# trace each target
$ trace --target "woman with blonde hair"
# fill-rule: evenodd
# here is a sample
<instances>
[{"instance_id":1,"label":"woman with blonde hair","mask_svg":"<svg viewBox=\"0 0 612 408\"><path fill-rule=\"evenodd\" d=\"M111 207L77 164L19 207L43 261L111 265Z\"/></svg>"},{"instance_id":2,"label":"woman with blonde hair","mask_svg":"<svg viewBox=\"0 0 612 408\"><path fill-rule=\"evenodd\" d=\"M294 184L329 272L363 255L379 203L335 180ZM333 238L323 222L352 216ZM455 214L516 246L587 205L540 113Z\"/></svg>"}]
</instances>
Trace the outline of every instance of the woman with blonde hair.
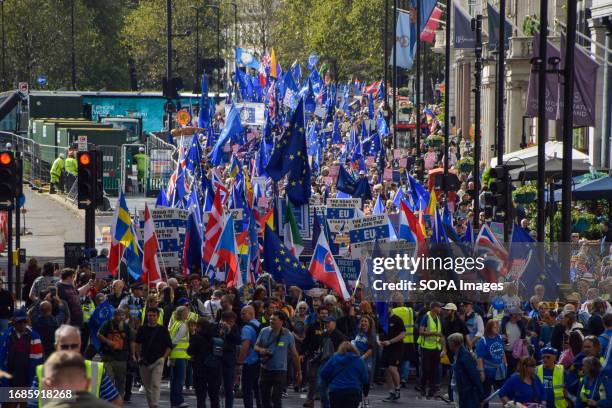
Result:
<instances>
[{"instance_id":1,"label":"woman with blonde hair","mask_svg":"<svg viewBox=\"0 0 612 408\"><path fill-rule=\"evenodd\" d=\"M366 365L355 346L349 340L341 343L336 353L321 367L320 376L323 388L329 391L330 408L357 408L362 400L362 391L364 387L368 382L368 375Z\"/></svg>"}]
</instances>

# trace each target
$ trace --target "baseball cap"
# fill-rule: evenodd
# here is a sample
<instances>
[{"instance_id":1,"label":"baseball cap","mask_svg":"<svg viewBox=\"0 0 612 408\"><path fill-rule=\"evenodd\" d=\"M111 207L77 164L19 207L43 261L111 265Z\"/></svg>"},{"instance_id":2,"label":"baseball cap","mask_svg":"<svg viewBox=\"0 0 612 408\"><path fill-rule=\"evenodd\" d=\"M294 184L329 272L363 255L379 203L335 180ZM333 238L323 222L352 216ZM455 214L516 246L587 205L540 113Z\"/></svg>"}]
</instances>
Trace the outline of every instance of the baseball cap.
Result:
<instances>
[{"instance_id":1,"label":"baseball cap","mask_svg":"<svg viewBox=\"0 0 612 408\"><path fill-rule=\"evenodd\" d=\"M453 303L447 303L442 309L446 310L450 310L457 311L457 306Z\"/></svg>"},{"instance_id":2,"label":"baseball cap","mask_svg":"<svg viewBox=\"0 0 612 408\"><path fill-rule=\"evenodd\" d=\"M541 350L541 354L544 355L554 355L555 357L558 356L558 350L553 347L545 347Z\"/></svg>"},{"instance_id":3,"label":"baseball cap","mask_svg":"<svg viewBox=\"0 0 612 408\"><path fill-rule=\"evenodd\" d=\"M13 319L15 322L27 320L27 314L25 310L23 309L18 309L16 310L15 310L13 315Z\"/></svg>"},{"instance_id":4,"label":"baseball cap","mask_svg":"<svg viewBox=\"0 0 612 408\"><path fill-rule=\"evenodd\" d=\"M189 303L189 299L185 298L181 298L177 300L177 304L180 305L184 305Z\"/></svg>"},{"instance_id":5,"label":"baseball cap","mask_svg":"<svg viewBox=\"0 0 612 408\"><path fill-rule=\"evenodd\" d=\"M336 322L336 317L332 315L330 315L326 317L323 321L326 323L332 321Z\"/></svg>"}]
</instances>

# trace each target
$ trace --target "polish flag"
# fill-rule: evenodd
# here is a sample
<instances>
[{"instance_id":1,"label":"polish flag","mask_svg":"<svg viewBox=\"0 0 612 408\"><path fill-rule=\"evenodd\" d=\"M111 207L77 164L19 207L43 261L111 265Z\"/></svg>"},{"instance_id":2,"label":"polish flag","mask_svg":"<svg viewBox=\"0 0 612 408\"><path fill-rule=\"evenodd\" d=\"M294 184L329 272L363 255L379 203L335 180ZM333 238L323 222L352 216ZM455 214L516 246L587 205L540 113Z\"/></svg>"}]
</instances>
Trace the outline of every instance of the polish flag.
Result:
<instances>
[{"instance_id":1,"label":"polish flag","mask_svg":"<svg viewBox=\"0 0 612 408\"><path fill-rule=\"evenodd\" d=\"M148 285L159 282L161 278L160 270L157 257L157 253L159 249L159 246L154 227L154 224L147 205L145 202L144 219L144 250L143 248L142 280Z\"/></svg>"}]
</instances>

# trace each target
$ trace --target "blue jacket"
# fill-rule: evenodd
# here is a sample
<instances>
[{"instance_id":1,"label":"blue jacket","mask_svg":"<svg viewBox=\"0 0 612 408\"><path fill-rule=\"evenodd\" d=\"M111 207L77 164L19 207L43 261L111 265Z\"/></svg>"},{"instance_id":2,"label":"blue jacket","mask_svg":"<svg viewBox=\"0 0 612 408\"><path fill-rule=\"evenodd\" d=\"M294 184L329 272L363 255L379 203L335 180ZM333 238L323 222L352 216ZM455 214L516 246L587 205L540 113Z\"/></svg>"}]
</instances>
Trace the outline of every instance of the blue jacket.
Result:
<instances>
[{"instance_id":1,"label":"blue jacket","mask_svg":"<svg viewBox=\"0 0 612 408\"><path fill-rule=\"evenodd\" d=\"M604 386L606 395L606 399L600 399L599 392L596 393L594 400L598 402L597 405L599 407L608 408L612 408L612 377L606 374L602 373L599 377L597 381ZM580 390L582 389L583 381L584 380L580 380L580 385L578 389L578 394L576 400L575 408L582 408L587 406L582 402L580 395Z\"/></svg>"},{"instance_id":2,"label":"blue jacket","mask_svg":"<svg viewBox=\"0 0 612 408\"><path fill-rule=\"evenodd\" d=\"M459 396L459 408L479 408L480 402L484 400L485 396L482 384L480 380L480 374L477 368L476 362L464 346L461 346L456 355L455 361L453 365L453 375L456 385L456 390Z\"/></svg>"},{"instance_id":3,"label":"blue jacket","mask_svg":"<svg viewBox=\"0 0 612 408\"><path fill-rule=\"evenodd\" d=\"M37 332L29 328L30 333L29 360L27 382L31 384L34 378L36 366L43 363L43 347L39 336ZM10 326L3 334L0 340L0 369L7 372L8 356L9 354L14 352L12 345L12 335L15 330L13 326ZM6 387L10 385L10 381L6 379L2 379L0 382L0 386Z\"/></svg>"},{"instance_id":4,"label":"blue jacket","mask_svg":"<svg viewBox=\"0 0 612 408\"><path fill-rule=\"evenodd\" d=\"M350 352L343 354L336 353L325 363L321 369L319 374L323 383L327 386L330 392L341 390L356 390L361 391L363 387L368 381L368 375L365 363L360 357Z\"/></svg>"}]
</instances>

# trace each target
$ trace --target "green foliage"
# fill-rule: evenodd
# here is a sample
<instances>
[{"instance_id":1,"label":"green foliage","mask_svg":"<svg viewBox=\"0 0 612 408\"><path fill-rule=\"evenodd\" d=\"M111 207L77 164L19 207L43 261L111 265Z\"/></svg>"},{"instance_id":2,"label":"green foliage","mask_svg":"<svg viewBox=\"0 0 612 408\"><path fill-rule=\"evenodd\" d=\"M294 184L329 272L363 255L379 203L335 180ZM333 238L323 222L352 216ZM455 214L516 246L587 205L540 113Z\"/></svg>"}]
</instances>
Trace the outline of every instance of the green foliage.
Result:
<instances>
[{"instance_id":1,"label":"green foliage","mask_svg":"<svg viewBox=\"0 0 612 408\"><path fill-rule=\"evenodd\" d=\"M459 169L462 173L468 174L473 170L474 164L474 158L471 156L463 156L457 163L455 167Z\"/></svg>"},{"instance_id":2,"label":"green foliage","mask_svg":"<svg viewBox=\"0 0 612 408\"><path fill-rule=\"evenodd\" d=\"M329 63L332 77L344 81L356 76L361 80L373 80L382 77L382 28L384 16L381 12L384 8L382 0L340 0L336 1L320 0L281 0L275 12L272 34L273 43L282 66L287 68L294 60L305 61L311 52L317 53L321 59L321 63L325 62Z\"/></svg>"},{"instance_id":3,"label":"green foliage","mask_svg":"<svg viewBox=\"0 0 612 408\"><path fill-rule=\"evenodd\" d=\"M30 83L33 89L37 89L36 78L43 73L47 79L46 89L71 89L71 38L70 1L28 0L4 1L5 22L7 87L16 88L18 82L24 81ZM77 86L81 89L125 89L128 80L127 55L118 40L123 22L124 13L130 9L131 0L74 0L75 48L77 75Z\"/></svg>"},{"instance_id":4,"label":"green foliage","mask_svg":"<svg viewBox=\"0 0 612 408\"><path fill-rule=\"evenodd\" d=\"M522 30L526 36L532 36L536 33L535 32L539 31L539 23L538 19L536 15L530 16L532 15L527 15L523 21Z\"/></svg>"},{"instance_id":5,"label":"green foliage","mask_svg":"<svg viewBox=\"0 0 612 408\"><path fill-rule=\"evenodd\" d=\"M572 232L579 232L584 237L588 239L597 239L601 237L601 229L597 219L596 215L577 209L572 209L571 219L572 227ZM561 212L557 211L555 214L553 223L554 227L555 238L559 239L561 230Z\"/></svg>"}]
</instances>

